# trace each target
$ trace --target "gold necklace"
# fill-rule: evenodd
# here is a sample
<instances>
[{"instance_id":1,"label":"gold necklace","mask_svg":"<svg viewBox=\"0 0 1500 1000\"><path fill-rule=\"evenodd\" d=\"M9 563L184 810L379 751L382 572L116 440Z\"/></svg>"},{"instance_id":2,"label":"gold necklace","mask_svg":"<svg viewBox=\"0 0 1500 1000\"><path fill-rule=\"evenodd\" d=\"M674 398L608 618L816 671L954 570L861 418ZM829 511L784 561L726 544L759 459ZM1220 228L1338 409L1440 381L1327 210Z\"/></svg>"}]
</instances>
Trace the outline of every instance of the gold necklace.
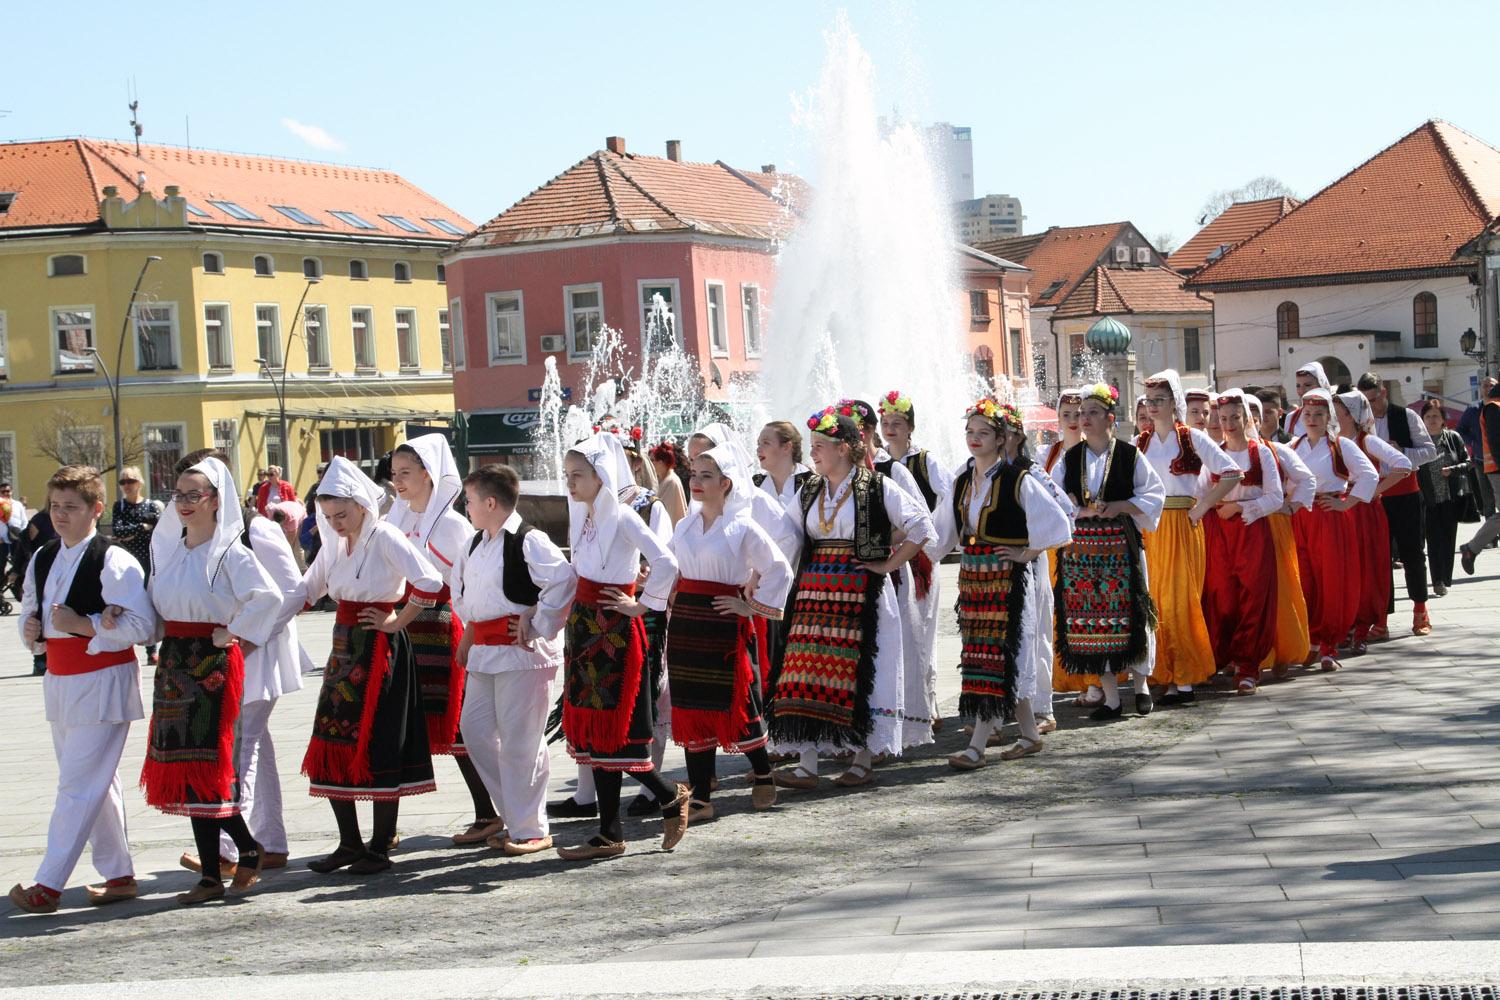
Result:
<instances>
[{"instance_id":1,"label":"gold necklace","mask_svg":"<svg viewBox=\"0 0 1500 1000\"><path fill-rule=\"evenodd\" d=\"M1115 450L1113 438L1107 446L1103 471L1101 476L1100 489L1101 495L1107 485ZM1082 498L1084 507L1093 507L1097 502L1097 497L1091 493L1087 485L1088 481L1086 455L1084 455L1081 490L1083 494ZM1090 449L1085 444L1086 451Z\"/></svg>"},{"instance_id":2,"label":"gold necklace","mask_svg":"<svg viewBox=\"0 0 1500 1000\"><path fill-rule=\"evenodd\" d=\"M831 516L826 512L827 487L819 491L818 513L817 514L820 531L826 536L833 534L839 512L852 495L853 480L851 475L847 490L841 492L841 496L835 501L835 505Z\"/></svg>"}]
</instances>

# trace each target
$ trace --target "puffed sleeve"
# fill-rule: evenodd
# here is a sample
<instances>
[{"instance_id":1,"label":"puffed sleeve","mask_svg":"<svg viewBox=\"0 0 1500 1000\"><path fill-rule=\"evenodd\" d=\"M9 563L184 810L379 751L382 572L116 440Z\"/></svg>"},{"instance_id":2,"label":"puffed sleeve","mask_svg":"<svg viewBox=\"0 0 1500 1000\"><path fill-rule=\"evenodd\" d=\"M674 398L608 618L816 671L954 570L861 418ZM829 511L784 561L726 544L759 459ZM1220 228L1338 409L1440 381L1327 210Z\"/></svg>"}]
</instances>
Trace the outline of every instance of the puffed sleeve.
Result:
<instances>
[{"instance_id":1,"label":"puffed sleeve","mask_svg":"<svg viewBox=\"0 0 1500 1000\"><path fill-rule=\"evenodd\" d=\"M473 534L473 530L465 518L454 511L450 510L444 513L428 537L424 554L437 570L450 590L457 579L452 572L457 556L467 545Z\"/></svg>"},{"instance_id":2,"label":"puffed sleeve","mask_svg":"<svg viewBox=\"0 0 1500 1000\"><path fill-rule=\"evenodd\" d=\"M100 626L100 614L89 616L97 634L88 643L87 652L94 655L127 649L134 645L148 642L155 629L156 615L146 588L144 571L134 556L118 546L112 546L105 550L104 563L101 579L103 601L108 605L115 605L124 609L113 629L105 630Z\"/></svg>"},{"instance_id":3,"label":"puffed sleeve","mask_svg":"<svg viewBox=\"0 0 1500 1000\"><path fill-rule=\"evenodd\" d=\"M1260 465L1262 481L1260 495L1254 498L1239 501L1245 523L1253 523L1282 508L1283 500L1283 491L1273 451L1268 445L1262 444L1257 450L1257 459Z\"/></svg>"},{"instance_id":4,"label":"puffed sleeve","mask_svg":"<svg viewBox=\"0 0 1500 1000\"><path fill-rule=\"evenodd\" d=\"M1291 503L1294 510L1310 508L1314 502L1317 486L1316 479L1311 470L1295 451L1286 445L1273 444L1286 471L1287 482L1283 499Z\"/></svg>"},{"instance_id":5,"label":"puffed sleeve","mask_svg":"<svg viewBox=\"0 0 1500 1000\"><path fill-rule=\"evenodd\" d=\"M1412 460L1402 451L1375 434L1366 435L1365 443L1373 459L1379 463L1377 467L1382 477L1399 472L1413 472Z\"/></svg>"},{"instance_id":6,"label":"puffed sleeve","mask_svg":"<svg viewBox=\"0 0 1500 1000\"><path fill-rule=\"evenodd\" d=\"M1374 498L1379 482L1380 476L1375 467L1357 444L1351 439L1339 437L1337 442L1350 473L1349 493L1361 502L1368 502Z\"/></svg>"},{"instance_id":7,"label":"puffed sleeve","mask_svg":"<svg viewBox=\"0 0 1500 1000\"><path fill-rule=\"evenodd\" d=\"M932 537L934 529L931 516L924 502L906 491L889 478L882 478L884 504L893 532L900 531L904 533L906 541L922 546Z\"/></svg>"},{"instance_id":8,"label":"puffed sleeve","mask_svg":"<svg viewBox=\"0 0 1500 1000\"><path fill-rule=\"evenodd\" d=\"M400 530L386 522L379 522L367 542L375 548L375 553L389 569L409 583L411 587L409 602L420 607L435 607L444 585L443 577L431 561L410 542Z\"/></svg>"},{"instance_id":9,"label":"puffed sleeve","mask_svg":"<svg viewBox=\"0 0 1500 1000\"><path fill-rule=\"evenodd\" d=\"M784 557L789 563L799 555L801 540L796 523L797 519L775 499L760 490L755 490L752 496L750 508L755 522L781 551Z\"/></svg>"},{"instance_id":10,"label":"puffed sleeve","mask_svg":"<svg viewBox=\"0 0 1500 1000\"><path fill-rule=\"evenodd\" d=\"M1025 512L1028 538L1028 549L1045 550L1068 544L1072 539L1072 524L1070 515L1058 503L1049 486L1044 485L1041 474L1035 475L1028 474L1020 477L1018 484L1019 501ZM1138 460L1138 465L1147 463Z\"/></svg>"},{"instance_id":11,"label":"puffed sleeve","mask_svg":"<svg viewBox=\"0 0 1500 1000\"><path fill-rule=\"evenodd\" d=\"M1242 471L1229 455L1203 431L1193 428L1191 433L1194 446L1202 462L1205 471L1217 475L1222 479L1236 479L1242 476Z\"/></svg>"},{"instance_id":12,"label":"puffed sleeve","mask_svg":"<svg viewBox=\"0 0 1500 1000\"><path fill-rule=\"evenodd\" d=\"M653 531L637 516L628 514L620 517L618 531L624 534L639 552L650 569L639 601L651 610L664 611L676 580L678 571L676 559L658 535Z\"/></svg>"},{"instance_id":13,"label":"puffed sleeve","mask_svg":"<svg viewBox=\"0 0 1500 1000\"><path fill-rule=\"evenodd\" d=\"M576 578L573 568L557 545L542 530L531 530L523 540L523 551L531 579L541 590L532 624L534 631L543 638L552 639L561 631L574 599Z\"/></svg>"},{"instance_id":14,"label":"puffed sleeve","mask_svg":"<svg viewBox=\"0 0 1500 1000\"><path fill-rule=\"evenodd\" d=\"M337 555L337 546L345 543L339 538L336 545L323 545L295 587L285 595L275 631L278 632L298 614L318 601L327 594L329 574Z\"/></svg>"},{"instance_id":15,"label":"puffed sleeve","mask_svg":"<svg viewBox=\"0 0 1500 1000\"><path fill-rule=\"evenodd\" d=\"M1165 486L1151 463L1142 457L1135 462L1132 503L1139 512L1131 516L1141 531L1155 530L1165 504ZM1240 471L1237 467L1233 467L1237 476Z\"/></svg>"},{"instance_id":16,"label":"puffed sleeve","mask_svg":"<svg viewBox=\"0 0 1500 1000\"><path fill-rule=\"evenodd\" d=\"M217 579L227 579L238 610L226 627L231 634L257 646L264 646L271 636L282 605L283 593L274 580L249 549L237 543L232 545L218 574Z\"/></svg>"},{"instance_id":17,"label":"puffed sleeve","mask_svg":"<svg viewBox=\"0 0 1500 1000\"><path fill-rule=\"evenodd\" d=\"M782 550L764 529L752 520L747 523L741 539L741 554L757 576L757 586L749 603L758 615L778 621L783 617L786 598L793 583L791 566Z\"/></svg>"}]
</instances>

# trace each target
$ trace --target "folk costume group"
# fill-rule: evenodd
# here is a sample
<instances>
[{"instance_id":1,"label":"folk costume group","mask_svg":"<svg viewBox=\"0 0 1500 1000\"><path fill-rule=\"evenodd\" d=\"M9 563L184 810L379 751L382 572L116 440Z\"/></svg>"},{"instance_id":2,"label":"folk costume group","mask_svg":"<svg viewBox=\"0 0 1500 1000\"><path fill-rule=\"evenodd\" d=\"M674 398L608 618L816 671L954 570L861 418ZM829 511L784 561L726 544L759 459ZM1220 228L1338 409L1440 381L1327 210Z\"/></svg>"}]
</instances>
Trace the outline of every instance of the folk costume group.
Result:
<instances>
[{"instance_id":1,"label":"folk costume group","mask_svg":"<svg viewBox=\"0 0 1500 1000\"><path fill-rule=\"evenodd\" d=\"M817 789L822 761L842 760L837 786L868 785L880 763L933 741L940 725L934 640L944 607L954 607L961 642L959 714L972 722L970 745L947 760L958 771L1037 754L1055 728L1054 689L1073 692L1098 721L1121 718L1126 684L1137 714L1190 702L1216 676L1244 695L1298 663L1334 670L1385 629L1391 601L1389 508L1432 443L1423 428L1374 414L1365 393L1334 393L1314 365L1284 442L1261 437L1263 399L1239 390L1186 392L1173 370L1148 378L1133 440L1117 435L1118 390L1101 383L1060 394L1057 442L1033 459L1020 409L986 396L963 413L968 460L952 472L915 444L916 410L900 391L824 407L801 427L779 420L762 428L753 457L727 425L711 423L688 438L683 490L674 447L642 451L640 434L604 425L565 453L569 552L519 517L520 481L509 467L491 464L461 477L444 437L429 434L399 446L390 459L396 499L382 518L383 490L350 461L334 457L315 490L321 549L300 575L282 530L262 517L245 522L224 456L207 451L185 457L145 568L97 532L104 489L94 469L64 466L49 481L49 504L58 535L29 565L21 612L23 639L46 656L45 701L60 772L46 855L33 885L12 888L10 900L25 912L52 913L87 844L104 885L87 888L91 904L135 898L119 767L131 723L144 717L134 646L159 641L141 785L150 806L188 818L195 849L180 860L201 879L177 900L190 905L249 891L288 854L268 718L279 697L300 688L305 662L295 618L327 596L338 608L302 768L311 795L329 800L339 844L308 868L368 875L391 868L400 799L435 790L434 756L452 756L473 800L474 820L452 840L522 856L551 850L573 862L625 853L621 797L626 774L642 788L628 814L661 817L663 850L674 850L693 824L713 820L719 753L745 757L753 810L773 809L780 789ZM579 767L576 793L549 805L549 730ZM554 845L551 821L596 817L598 830L579 843ZM683 748L687 783L662 778L666 742ZM957 594L941 595L933 564L957 555ZM355 804L371 801L374 825L364 837ZM998 734L1012 720L1019 734L1008 746ZM1378 419L1403 427L1385 441ZM1429 628L1423 602L1413 630Z\"/></svg>"}]
</instances>

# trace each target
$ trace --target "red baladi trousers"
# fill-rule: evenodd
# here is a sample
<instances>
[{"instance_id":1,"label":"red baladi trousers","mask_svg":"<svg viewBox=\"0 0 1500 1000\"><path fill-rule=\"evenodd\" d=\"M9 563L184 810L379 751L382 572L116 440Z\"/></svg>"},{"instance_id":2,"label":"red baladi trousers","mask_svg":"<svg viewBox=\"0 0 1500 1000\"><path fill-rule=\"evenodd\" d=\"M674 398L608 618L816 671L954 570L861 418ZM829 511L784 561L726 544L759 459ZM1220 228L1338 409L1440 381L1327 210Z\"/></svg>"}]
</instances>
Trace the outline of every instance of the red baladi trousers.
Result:
<instances>
[{"instance_id":1,"label":"red baladi trousers","mask_svg":"<svg viewBox=\"0 0 1500 1000\"><path fill-rule=\"evenodd\" d=\"M1239 677L1258 678L1261 664L1273 648L1276 634L1277 582L1274 542L1268 521L1263 518L1247 524L1240 514L1226 520L1213 512L1203 519L1209 572L1206 577L1203 598L1204 615L1217 665L1232 667Z\"/></svg>"},{"instance_id":2,"label":"red baladi trousers","mask_svg":"<svg viewBox=\"0 0 1500 1000\"><path fill-rule=\"evenodd\" d=\"M1360 503L1350 510L1357 533L1355 549L1359 559L1358 574L1359 601L1353 624L1355 641L1364 641L1373 625L1385 623L1391 598L1392 582L1389 526L1383 503L1377 498L1370 502Z\"/></svg>"},{"instance_id":3,"label":"red baladi trousers","mask_svg":"<svg viewBox=\"0 0 1500 1000\"><path fill-rule=\"evenodd\" d=\"M1320 655L1332 656L1350 631L1359 607L1362 586L1358 576L1362 558L1356 550L1357 531L1352 511L1331 511L1315 506L1297 512L1292 518L1301 582L1308 611L1310 639Z\"/></svg>"}]
</instances>

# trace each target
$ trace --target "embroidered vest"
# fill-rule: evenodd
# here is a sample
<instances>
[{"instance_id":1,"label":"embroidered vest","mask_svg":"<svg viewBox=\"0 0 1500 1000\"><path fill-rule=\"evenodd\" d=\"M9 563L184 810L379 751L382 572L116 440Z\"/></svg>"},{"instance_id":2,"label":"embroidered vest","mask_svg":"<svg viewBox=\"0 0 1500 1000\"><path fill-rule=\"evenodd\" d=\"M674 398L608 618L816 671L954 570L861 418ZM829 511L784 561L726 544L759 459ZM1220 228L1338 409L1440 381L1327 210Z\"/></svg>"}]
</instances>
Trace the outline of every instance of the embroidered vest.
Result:
<instances>
[{"instance_id":1,"label":"embroidered vest","mask_svg":"<svg viewBox=\"0 0 1500 1000\"><path fill-rule=\"evenodd\" d=\"M1179 455L1170 462L1169 471L1173 476L1196 475L1202 470L1202 461L1196 450L1193 440L1191 428L1180 422L1173 422L1179 448ZM1145 453L1153 433L1142 433L1135 442L1138 450Z\"/></svg>"},{"instance_id":2,"label":"embroidered vest","mask_svg":"<svg viewBox=\"0 0 1500 1000\"><path fill-rule=\"evenodd\" d=\"M990 545L1027 546L1029 538L1025 511L1019 496L1022 481L1030 462L1003 465L990 480L989 492L978 514L977 524L968 525L967 492L976 475L972 460L955 482L952 498L954 522L969 537Z\"/></svg>"},{"instance_id":3,"label":"embroidered vest","mask_svg":"<svg viewBox=\"0 0 1500 1000\"><path fill-rule=\"evenodd\" d=\"M532 579L525 558L523 546L524 538L532 529L531 525L523 521L515 533L503 529L501 535L503 555L502 580L502 591L511 603L528 607L537 605L542 590ZM477 531L471 540L468 550L470 556L484 539L484 531Z\"/></svg>"},{"instance_id":4,"label":"embroidered vest","mask_svg":"<svg viewBox=\"0 0 1500 1000\"><path fill-rule=\"evenodd\" d=\"M102 578L106 550L113 544L106 536L96 534L80 556L78 567L65 600L65 605L76 613L86 616L101 613L105 607L102 591ZM48 576L62 545L61 538L54 538L43 545L34 558L33 565L37 601L40 608L44 603Z\"/></svg>"},{"instance_id":5,"label":"embroidered vest","mask_svg":"<svg viewBox=\"0 0 1500 1000\"><path fill-rule=\"evenodd\" d=\"M1240 485L1251 487L1262 487L1264 480L1264 476L1258 453L1260 445L1255 438L1247 438L1248 469L1244 471L1239 481ZM1216 486L1223 478L1216 473L1210 473L1210 481Z\"/></svg>"},{"instance_id":6,"label":"embroidered vest","mask_svg":"<svg viewBox=\"0 0 1500 1000\"><path fill-rule=\"evenodd\" d=\"M931 484L928 466L927 451L921 450L907 456L902 460L913 476L922 495L927 504L929 511L935 511L937 503L939 499Z\"/></svg>"},{"instance_id":7,"label":"embroidered vest","mask_svg":"<svg viewBox=\"0 0 1500 1000\"><path fill-rule=\"evenodd\" d=\"M1139 450L1128 441L1116 439L1111 443L1114 451L1107 477L1097 498L1105 503L1132 499L1134 495L1134 482L1135 462L1140 456ZM1064 490L1075 503L1082 505L1084 460L1087 442L1081 441L1066 452L1064 459Z\"/></svg>"},{"instance_id":8,"label":"embroidered vest","mask_svg":"<svg viewBox=\"0 0 1500 1000\"><path fill-rule=\"evenodd\" d=\"M798 472L794 472L792 479L795 489L799 491L802 488L809 476L814 475L809 471L805 470ZM752 476L752 482L757 488L761 488L768 478L768 473L763 471L757 473Z\"/></svg>"},{"instance_id":9,"label":"embroidered vest","mask_svg":"<svg viewBox=\"0 0 1500 1000\"><path fill-rule=\"evenodd\" d=\"M855 517L854 544L856 558L866 561L882 561L890 556L892 527L884 503L884 476L861 466L855 466L851 491ZM809 513L817 503L820 492L824 490L824 479L817 475L810 475L799 495L802 519L805 525Z\"/></svg>"}]
</instances>

